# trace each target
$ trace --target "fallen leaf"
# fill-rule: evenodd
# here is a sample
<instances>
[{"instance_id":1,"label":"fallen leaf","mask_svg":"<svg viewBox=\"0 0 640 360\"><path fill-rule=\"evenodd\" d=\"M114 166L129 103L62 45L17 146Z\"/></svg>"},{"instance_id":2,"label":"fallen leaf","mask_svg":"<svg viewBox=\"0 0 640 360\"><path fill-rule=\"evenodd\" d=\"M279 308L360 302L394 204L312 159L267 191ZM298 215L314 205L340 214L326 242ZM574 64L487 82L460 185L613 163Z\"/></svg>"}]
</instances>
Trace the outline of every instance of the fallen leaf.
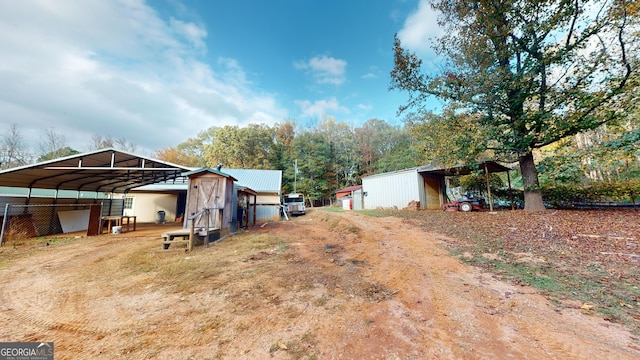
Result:
<instances>
[{"instance_id":1,"label":"fallen leaf","mask_svg":"<svg viewBox=\"0 0 640 360\"><path fill-rule=\"evenodd\" d=\"M631 308L632 308L634 307L630 304L623 302L625 301L620 301L620 306Z\"/></svg>"},{"instance_id":2,"label":"fallen leaf","mask_svg":"<svg viewBox=\"0 0 640 360\"><path fill-rule=\"evenodd\" d=\"M586 310L592 310L594 306L592 305L590 305L586 303L584 303L581 307L581 309Z\"/></svg>"},{"instance_id":3,"label":"fallen leaf","mask_svg":"<svg viewBox=\"0 0 640 360\"><path fill-rule=\"evenodd\" d=\"M282 341L278 341L278 343L277 344L280 349L284 350L288 350L288 348Z\"/></svg>"}]
</instances>

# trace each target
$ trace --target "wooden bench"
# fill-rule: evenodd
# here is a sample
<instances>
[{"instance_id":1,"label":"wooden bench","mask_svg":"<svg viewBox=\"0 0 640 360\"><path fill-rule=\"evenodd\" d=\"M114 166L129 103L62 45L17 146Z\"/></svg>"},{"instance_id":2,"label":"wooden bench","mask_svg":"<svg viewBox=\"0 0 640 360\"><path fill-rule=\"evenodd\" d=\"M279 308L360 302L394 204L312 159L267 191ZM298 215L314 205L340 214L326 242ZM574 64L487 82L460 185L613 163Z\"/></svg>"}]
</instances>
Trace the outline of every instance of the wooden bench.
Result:
<instances>
[{"instance_id":1,"label":"wooden bench","mask_svg":"<svg viewBox=\"0 0 640 360\"><path fill-rule=\"evenodd\" d=\"M187 244L186 250L190 251L193 245L200 245L218 240L220 237L220 229L216 228L210 228L208 232L203 228L196 228L194 231L193 244L190 239L190 229L180 229L163 233L162 238L163 249L166 250L173 244Z\"/></svg>"},{"instance_id":2,"label":"wooden bench","mask_svg":"<svg viewBox=\"0 0 640 360\"><path fill-rule=\"evenodd\" d=\"M175 244L187 244L187 250L190 250L190 229L180 229L178 230L170 231L162 234L163 241L162 242L164 251L165 250L169 249L170 245Z\"/></svg>"}]
</instances>

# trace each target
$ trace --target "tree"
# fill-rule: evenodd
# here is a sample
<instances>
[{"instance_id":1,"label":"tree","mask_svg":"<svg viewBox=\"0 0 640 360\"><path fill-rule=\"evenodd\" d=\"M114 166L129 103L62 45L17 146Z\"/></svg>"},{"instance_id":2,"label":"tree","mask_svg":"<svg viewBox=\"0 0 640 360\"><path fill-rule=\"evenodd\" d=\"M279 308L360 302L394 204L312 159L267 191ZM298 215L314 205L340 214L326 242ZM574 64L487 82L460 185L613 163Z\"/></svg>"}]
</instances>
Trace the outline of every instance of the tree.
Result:
<instances>
[{"instance_id":1,"label":"tree","mask_svg":"<svg viewBox=\"0 0 640 360\"><path fill-rule=\"evenodd\" d=\"M103 136L97 133L92 136L92 142L89 146L90 151L98 150L108 148L114 148L125 151L131 152L135 152L137 146L133 143L124 138L115 139L110 135Z\"/></svg>"},{"instance_id":2,"label":"tree","mask_svg":"<svg viewBox=\"0 0 640 360\"><path fill-rule=\"evenodd\" d=\"M295 137L292 144L291 154L292 158L297 160L298 173L296 183L296 188L297 192L304 193L310 201L325 199L330 198L334 190L335 174L332 165L332 154L331 145L322 133L317 131L307 131ZM293 180L293 163L287 168L285 168L285 178ZM288 184L284 184L285 192L293 190L293 185L290 181Z\"/></svg>"},{"instance_id":3,"label":"tree","mask_svg":"<svg viewBox=\"0 0 640 360\"><path fill-rule=\"evenodd\" d=\"M345 186L351 185L355 185L357 181L358 167L361 161L361 157L357 152L357 148L354 139L354 132L345 122L338 122L332 117L325 117L317 125L316 130L325 140L329 145L329 151L328 155L330 159L330 167L335 176L331 183L332 189L334 192Z\"/></svg>"},{"instance_id":4,"label":"tree","mask_svg":"<svg viewBox=\"0 0 640 360\"><path fill-rule=\"evenodd\" d=\"M31 158L28 151L21 134L16 124L12 124L7 131L3 133L0 139L0 169L6 169L14 167L26 165L31 161Z\"/></svg>"},{"instance_id":5,"label":"tree","mask_svg":"<svg viewBox=\"0 0 640 360\"><path fill-rule=\"evenodd\" d=\"M481 125L478 117L465 112L453 105L445 108L441 114L427 112L419 118L409 118L407 125L410 133L416 141L415 146L424 162L437 166L449 167L459 162L467 163L494 158L494 154L483 147L486 136Z\"/></svg>"},{"instance_id":6,"label":"tree","mask_svg":"<svg viewBox=\"0 0 640 360\"><path fill-rule=\"evenodd\" d=\"M63 133L56 132L54 128L47 128L40 140L39 146L40 154L42 154L38 157L37 162L55 159L80 153L80 152L67 146L65 137Z\"/></svg>"},{"instance_id":7,"label":"tree","mask_svg":"<svg viewBox=\"0 0 640 360\"><path fill-rule=\"evenodd\" d=\"M216 130L215 139L212 143L205 146L205 152L204 157L208 166L214 166L221 162L225 167L238 168L271 169L272 165L269 162L271 150L274 145L275 132L272 128L264 124L250 124L243 128L236 126L225 126Z\"/></svg>"},{"instance_id":8,"label":"tree","mask_svg":"<svg viewBox=\"0 0 640 360\"><path fill-rule=\"evenodd\" d=\"M195 167L200 167L200 159L194 158L189 154L175 147L166 147L156 151L155 158L164 161L179 165Z\"/></svg>"},{"instance_id":9,"label":"tree","mask_svg":"<svg viewBox=\"0 0 640 360\"><path fill-rule=\"evenodd\" d=\"M40 156L36 161L39 162L56 159L64 157L73 155L80 154L80 152L74 149L67 146L64 147L60 148L59 148L47 153Z\"/></svg>"},{"instance_id":10,"label":"tree","mask_svg":"<svg viewBox=\"0 0 640 360\"><path fill-rule=\"evenodd\" d=\"M275 138L273 147L269 157L269 162L273 169L283 169L283 184L289 182L293 183L294 179L294 168L288 173L287 169L291 168L296 159L292 158L292 145L296 135L296 122L289 118L282 123L278 123L274 125ZM291 175L290 179L287 177Z\"/></svg>"},{"instance_id":11,"label":"tree","mask_svg":"<svg viewBox=\"0 0 640 360\"><path fill-rule=\"evenodd\" d=\"M205 155L205 147L214 143L215 141L216 133L220 128L213 126L205 130L199 132L196 137L190 138L174 147L163 148L157 151L155 155L157 159L191 167L202 167L206 166ZM215 163L210 166L218 165Z\"/></svg>"},{"instance_id":12,"label":"tree","mask_svg":"<svg viewBox=\"0 0 640 360\"><path fill-rule=\"evenodd\" d=\"M181 143L177 146L178 150L184 153L189 160L188 166L201 167L206 165L205 156L205 147L215 141L215 135L219 128L220 127L212 126L206 130L200 131L195 138L188 138L185 142ZM211 164L216 166L217 164Z\"/></svg>"},{"instance_id":13,"label":"tree","mask_svg":"<svg viewBox=\"0 0 640 360\"><path fill-rule=\"evenodd\" d=\"M355 128L354 133L358 156L360 161L359 170L359 175L363 176L370 175L382 172L392 171L417 166L421 160L415 150L413 138L408 129L408 127L402 128L392 125L383 120L373 118L365 122L361 127Z\"/></svg>"},{"instance_id":14,"label":"tree","mask_svg":"<svg viewBox=\"0 0 640 360\"><path fill-rule=\"evenodd\" d=\"M629 78L638 71L631 56L637 48L636 35L630 32L637 23L638 8L636 3L623 0L607 1L552 0L548 1L520 0L493 1L479 0L439 0L432 6L441 13L439 24L445 28L445 33L434 46L435 51L446 59L446 70L436 75L424 74L421 68L422 62L416 54L404 49L397 35L394 42L394 68L391 73L391 88L410 92L408 104L400 108L401 113L412 107L419 114L424 113L426 100L433 95L455 105L460 109L449 118L465 113L473 118L473 124L483 136L479 148L491 150L500 159L518 160L523 178L526 210L544 210L533 154L533 150L589 129L593 129L622 115L625 111L612 105L630 87Z\"/></svg>"},{"instance_id":15,"label":"tree","mask_svg":"<svg viewBox=\"0 0 640 360\"><path fill-rule=\"evenodd\" d=\"M89 150L91 151L114 147L114 143L113 139L110 135L104 136L101 135L96 133L92 137L92 142L89 146Z\"/></svg>"}]
</instances>

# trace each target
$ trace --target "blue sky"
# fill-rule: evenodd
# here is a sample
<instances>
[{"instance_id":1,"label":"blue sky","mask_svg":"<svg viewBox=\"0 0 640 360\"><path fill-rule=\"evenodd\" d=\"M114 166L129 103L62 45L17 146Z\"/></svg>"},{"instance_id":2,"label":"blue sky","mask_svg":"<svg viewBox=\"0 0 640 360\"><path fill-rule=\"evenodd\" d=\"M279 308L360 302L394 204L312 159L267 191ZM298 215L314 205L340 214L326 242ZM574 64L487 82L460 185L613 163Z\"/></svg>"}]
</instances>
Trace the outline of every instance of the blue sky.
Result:
<instances>
[{"instance_id":1,"label":"blue sky","mask_svg":"<svg viewBox=\"0 0 640 360\"><path fill-rule=\"evenodd\" d=\"M393 66L393 35L398 32L405 46L416 52L429 64L433 59L428 40L439 32L434 15L425 0L327 0L323 1L269 0L240 0L228 1L206 0L41 0L0 0L0 132L16 123L25 141L36 152L47 128L64 135L67 145L86 152L94 134L126 139L137 145L139 153L151 154L160 148L174 146L212 126L237 125L242 127L250 123L274 124L291 118L302 126L312 126L326 115L356 127L373 117L399 125L396 110L407 98L407 94L389 91L389 73Z\"/></svg>"}]
</instances>

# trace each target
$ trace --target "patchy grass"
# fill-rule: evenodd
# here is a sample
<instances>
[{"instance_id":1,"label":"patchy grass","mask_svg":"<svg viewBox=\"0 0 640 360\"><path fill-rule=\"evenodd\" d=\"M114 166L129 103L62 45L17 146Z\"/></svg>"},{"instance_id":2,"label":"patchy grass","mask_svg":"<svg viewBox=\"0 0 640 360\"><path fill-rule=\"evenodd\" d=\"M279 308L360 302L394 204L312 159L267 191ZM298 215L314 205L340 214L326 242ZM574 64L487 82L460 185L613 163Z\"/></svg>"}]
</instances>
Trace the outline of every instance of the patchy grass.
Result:
<instances>
[{"instance_id":1,"label":"patchy grass","mask_svg":"<svg viewBox=\"0 0 640 360\"><path fill-rule=\"evenodd\" d=\"M269 350L269 352L273 357L275 352L285 351L290 359L301 359L312 360L319 359L319 355L315 347L318 341L317 342L316 336L310 333L306 333L291 340L286 341L280 340L272 345Z\"/></svg>"},{"instance_id":2,"label":"patchy grass","mask_svg":"<svg viewBox=\"0 0 640 360\"><path fill-rule=\"evenodd\" d=\"M340 212L344 212L345 210L341 207L326 207L328 208L323 208L323 211L336 213Z\"/></svg>"},{"instance_id":3,"label":"patchy grass","mask_svg":"<svg viewBox=\"0 0 640 360\"><path fill-rule=\"evenodd\" d=\"M364 215L379 217L389 216L400 217L420 226L428 232L443 235L439 237L451 254L468 263L498 275L504 280L523 286L532 286L557 304L587 303L593 306L593 310L609 321L627 325L634 333L640 334L640 259L637 255L640 251L640 228L637 211L546 211L542 213L527 213L523 211L506 211L493 214L486 212L461 213L457 212L426 211L367 210L358 212Z\"/></svg>"},{"instance_id":4,"label":"patchy grass","mask_svg":"<svg viewBox=\"0 0 640 360\"><path fill-rule=\"evenodd\" d=\"M5 241L0 248L0 267L4 266L13 260L30 256L37 254L41 252L50 250L56 247L73 243L82 239L82 237L68 236L61 235L44 236L40 237Z\"/></svg>"}]
</instances>

